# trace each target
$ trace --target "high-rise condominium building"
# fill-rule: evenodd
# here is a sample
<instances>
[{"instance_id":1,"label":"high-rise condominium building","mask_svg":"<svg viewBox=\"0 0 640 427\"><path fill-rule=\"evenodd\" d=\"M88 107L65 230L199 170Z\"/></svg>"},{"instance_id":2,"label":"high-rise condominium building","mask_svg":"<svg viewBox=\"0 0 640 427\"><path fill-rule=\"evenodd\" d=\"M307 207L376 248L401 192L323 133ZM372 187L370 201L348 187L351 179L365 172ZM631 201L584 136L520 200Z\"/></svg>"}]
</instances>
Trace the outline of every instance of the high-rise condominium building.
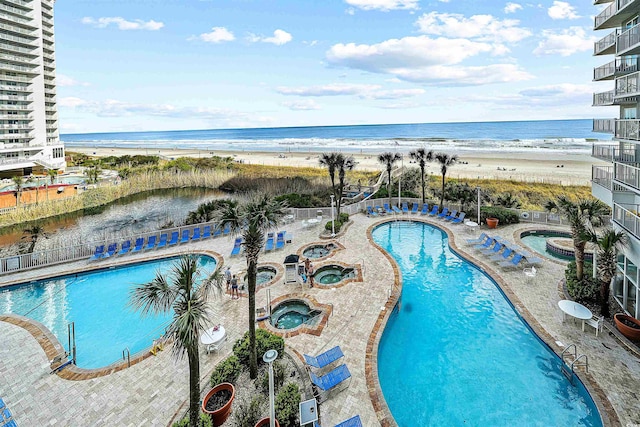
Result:
<instances>
[{"instance_id":1,"label":"high-rise condominium building","mask_svg":"<svg viewBox=\"0 0 640 427\"><path fill-rule=\"evenodd\" d=\"M54 0L0 0L0 177L37 173L45 169L61 169L65 167L64 148L59 138L56 102L55 53L53 13Z\"/></svg>"},{"instance_id":2,"label":"high-rise condominium building","mask_svg":"<svg viewBox=\"0 0 640 427\"><path fill-rule=\"evenodd\" d=\"M594 72L594 81L613 81L613 89L594 94L593 106L616 106L619 112L616 119L594 119L593 131L613 134L613 144L595 144L592 150L593 157L610 162L608 166L594 166L592 172L592 194L612 207L612 222L615 229L625 231L630 241L618 256L618 270L612 289L615 300L632 316L640 319L640 309L638 305L640 293L640 96L640 0L594 0L594 4L606 6L595 16L594 30L607 30L600 33L605 36L595 43L594 55L614 55L613 60L596 68Z\"/></svg>"}]
</instances>

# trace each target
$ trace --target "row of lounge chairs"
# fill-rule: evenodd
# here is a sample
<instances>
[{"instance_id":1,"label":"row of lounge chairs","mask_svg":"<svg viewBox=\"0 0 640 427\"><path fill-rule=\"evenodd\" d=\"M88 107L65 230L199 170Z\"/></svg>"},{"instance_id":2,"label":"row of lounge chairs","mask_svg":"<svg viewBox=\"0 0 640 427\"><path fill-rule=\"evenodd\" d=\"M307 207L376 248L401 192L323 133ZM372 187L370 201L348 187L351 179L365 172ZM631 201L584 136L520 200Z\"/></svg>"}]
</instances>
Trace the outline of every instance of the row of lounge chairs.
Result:
<instances>
[{"instance_id":1,"label":"row of lounge chairs","mask_svg":"<svg viewBox=\"0 0 640 427\"><path fill-rule=\"evenodd\" d=\"M9 409L6 405L2 398L0 398L0 426L5 427L17 427L18 425L13 415Z\"/></svg>"},{"instance_id":2,"label":"row of lounge chairs","mask_svg":"<svg viewBox=\"0 0 640 427\"><path fill-rule=\"evenodd\" d=\"M498 236L491 237L487 233L483 233L478 239L468 239L467 243L474 246L474 248L485 255L487 260L495 262L500 266L504 268L519 268L525 262L531 265L538 265L542 263L542 258L537 257L520 247Z\"/></svg>"},{"instance_id":3,"label":"row of lounge chairs","mask_svg":"<svg viewBox=\"0 0 640 427\"><path fill-rule=\"evenodd\" d=\"M407 202L402 202L402 209L400 209L394 205L390 207L388 203L384 203L383 209L376 205L374 209L370 206L367 207L367 215L375 217L390 214L414 214L427 215L455 223L462 223L466 215L466 212L459 212L456 210L449 211L447 207L443 208L442 212L439 212L439 205L434 205L430 211L429 206L426 202L422 207L422 210L419 210L419 203L413 203L413 208L409 210Z\"/></svg>"},{"instance_id":4,"label":"row of lounge chairs","mask_svg":"<svg viewBox=\"0 0 640 427\"><path fill-rule=\"evenodd\" d=\"M192 230L186 229L181 232L175 231L168 233L161 233L160 236L154 235L149 236L146 240L142 237L137 238L133 243L132 240L126 240L119 247L118 243L112 243L107 246L103 245L97 246L93 254L88 260L97 260L110 257L116 255L122 255L177 245L193 241L230 234L230 227L226 227L222 230L218 228L212 229L212 225L207 225L203 227L197 227Z\"/></svg>"},{"instance_id":5,"label":"row of lounge chairs","mask_svg":"<svg viewBox=\"0 0 640 427\"><path fill-rule=\"evenodd\" d=\"M267 234L267 238L264 249L266 252L274 250L282 249L285 247L286 241L285 237L287 233L286 231L281 231L276 234L271 232ZM235 240L231 255L234 256L241 254L243 241L242 236L235 239Z\"/></svg>"}]
</instances>

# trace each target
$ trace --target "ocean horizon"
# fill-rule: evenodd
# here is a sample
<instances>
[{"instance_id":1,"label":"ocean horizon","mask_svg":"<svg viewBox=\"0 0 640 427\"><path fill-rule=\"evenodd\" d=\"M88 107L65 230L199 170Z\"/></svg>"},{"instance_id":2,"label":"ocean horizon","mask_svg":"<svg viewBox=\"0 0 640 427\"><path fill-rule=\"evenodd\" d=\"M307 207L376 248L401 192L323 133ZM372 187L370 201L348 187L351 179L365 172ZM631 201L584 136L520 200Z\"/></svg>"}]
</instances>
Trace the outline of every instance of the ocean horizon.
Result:
<instances>
[{"instance_id":1,"label":"ocean horizon","mask_svg":"<svg viewBox=\"0 0 640 427\"><path fill-rule=\"evenodd\" d=\"M552 151L561 150L574 153L587 153L593 142L611 140L610 136L592 132L592 119L566 120L426 123L285 127L191 130L62 134L61 139L67 147L166 149L193 149L213 151L304 151L308 152L334 150L353 152L373 152L387 149L391 146L400 150L423 146L433 150L488 151L504 150L509 151Z\"/></svg>"}]
</instances>

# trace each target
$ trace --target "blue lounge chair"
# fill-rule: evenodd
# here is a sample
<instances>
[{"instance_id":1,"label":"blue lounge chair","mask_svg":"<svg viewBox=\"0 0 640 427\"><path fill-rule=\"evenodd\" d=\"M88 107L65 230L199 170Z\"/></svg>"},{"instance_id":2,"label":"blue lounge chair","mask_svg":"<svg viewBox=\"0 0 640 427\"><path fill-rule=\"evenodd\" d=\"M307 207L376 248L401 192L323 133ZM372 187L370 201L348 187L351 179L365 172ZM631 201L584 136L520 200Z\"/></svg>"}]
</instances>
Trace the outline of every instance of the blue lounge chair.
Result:
<instances>
[{"instance_id":1,"label":"blue lounge chair","mask_svg":"<svg viewBox=\"0 0 640 427\"><path fill-rule=\"evenodd\" d=\"M503 249L506 247L502 244L498 242L496 242L494 246L484 249L482 249L479 251L489 256L491 256L497 254Z\"/></svg>"},{"instance_id":2,"label":"blue lounge chair","mask_svg":"<svg viewBox=\"0 0 640 427\"><path fill-rule=\"evenodd\" d=\"M492 238L488 238L484 243L475 245L474 248L478 249L479 250L485 249L491 247L492 245L496 243L496 241Z\"/></svg>"},{"instance_id":3,"label":"blue lounge chair","mask_svg":"<svg viewBox=\"0 0 640 427\"><path fill-rule=\"evenodd\" d=\"M0 398L0 410L2 410L5 406L5 404L2 398Z\"/></svg>"},{"instance_id":4,"label":"blue lounge chair","mask_svg":"<svg viewBox=\"0 0 640 427\"><path fill-rule=\"evenodd\" d=\"M137 238L135 242L134 248L133 248L131 252L138 252L142 250L144 246L144 238Z\"/></svg>"},{"instance_id":5,"label":"blue lounge chair","mask_svg":"<svg viewBox=\"0 0 640 427\"><path fill-rule=\"evenodd\" d=\"M465 218L466 214L465 212L460 212L457 218L453 218L453 220L451 221L453 224L457 224L463 222L464 218Z\"/></svg>"},{"instance_id":6,"label":"blue lounge chair","mask_svg":"<svg viewBox=\"0 0 640 427\"><path fill-rule=\"evenodd\" d=\"M511 248L507 248L506 246L501 254L496 254L492 256L489 258L491 261L498 262L504 261L508 259L514 252Z\"/></svg>"},{"instance_id":7,"label":"blue lounge chair","mask_svg":"<svg viewBox=\"0 0 640 427\"><path fill-rule=\"evenodd\" d=\"M518 253L514 253L516 254L510 260L499 262L499 265L504 268L517 267L518 267L518 264L522 261L523 257L523 255Z\"/></svg>"},{"instance_id":8,"label":"blue lounge chair","mask_svg":"<svg viewBox=\"0 0 640 427\"><path fill-rule=\"evenodd\" d=\"M169 246L172 246L177 244L178 242L179 232L177 231L175 231L171 233L171 237L168 243Z\"/></svg>"},{"instance_id":9,"label":"blue lounge chair","mask_svg":"<svg viewBox=\"0 0 640 427\"><path fill-rule=\"evenodd\" d=\"M95 250L93 255L89 258L90 262L92 260L96 260L102 258L104 255L105 245L99 245L101 246L97 246Z\"/></svg>"},{"instance_id":10,"label":"blue lounge chair","mask_svg":"<svg viewBox=\"0 0 640 427\"><path fill-rule=\"evenodd\" d=\"M205 226L204 225L202 237L203 239L211 237L211 226L209 225Z\"/></svg>"},{"instance_id":11,"label":"blue lounge chair","mask_svg":"<svg viewBox=\"0 0 640 427\"><path fill-rule=\"evenodd\" d=\"M375 212L371 206L368 206L367 209L367 215L370 216L378 216L377 212Z\"/></svg>"},{"instance_id":12,"label":"blue lounge chair","mask_svg":"<svg viewBox=\"0 0 640 427\"><path fill-rule=\"evenodd\" d=\"M153 249L156 245L157 240L157 236L153 235L149 237L147 241L147 245L145 246L145 250L148 250Z\"/></svg>"},{"instance_id":13,"label":"blue lounge chair","mask_svg":"<svg viewBox=\"0 0 640 427\"><path fill-rule=\"evenodd\" d=\"M110 257L114 255L117 251L117 243L113 243L109 245L106 254L105 253L104 257Z\"/></svg>"},{"instance_id":14,"label":"blue lounge chair","mask_svg":"<svg viewBox=\"0 0 640 427\"><path fill-rule=\"evenodd\" d=\"M384 216L386 213L383 208L382 208L378 205L377 204L374 208L374 209L379 215Z\"/></svg>"},{"instance_id":15,"label":"blue lounge chair","mask_svg":"<svg viewBox=\"0 0 640 427\"><path fill-rule=\"evenodd\" d=\"M265 247L265 251L270 251L274 249L274 233L268 233L266 242Z\"/></svg>"},{"instance_id":16,"label":"blue lounge chair","mask_svg":"<svg viewBox=\"0 0 640 427\"><path fill-rule=\"evenodd\" d=\"M4 427L18 427L17 422L16 424L15 420L10 420L10 421L4 424Z\"/></svg>"},{"instance_id":17,"label":"blue lounge chair","mask_svg":"<svg viewBox=\"0 0 640 427\"><path fill-rule=\"evenodd\" d=\"M436 216L439 218L444 218L449 215L449 211L447 207L444 207L442 211L439 215Z\"/></svg>"},{"instance_id":18,"label":"blue lounge chair","mask_svg":"<svg viewBox=\"0 0 640 427\"><path fill-rule=\"evenodd\" d=\"M450 221L457 217L458 212L457 210L453 210L450 214L442 218L446 221Z\"/></svg>"},{"instance_id":19,"label":"blue lounge chair","mask_svg":"<svg viewBox=\"0 0 640 427\"><path fill-rule=\"evenodd\" d=\"M387 214L393 214L393 212L389 206L389 204L388 203L384 203L384 209Z\"/></svg>"},{"instance_id":20,"label":"blue lounge chair","mask_svg":"<svg viewBox=\"0 0 640 427\"><path fill-rule=\"evenodd\" d=\"M417 203L413 203L412 210L411 209L411 214L415 214L417 213L419 208L419 204Z\"/></svg>"},{"instance_id":21,"label":"blue lounge chair","mask_svg":"<svg viewBox=\"0 0 640 427\"><path fill-rule=\"evenodd\" d=\"M467 239L467 243L470 244L482 244L489 236L485 233L483 232L480 236L479 238L471 239Z\"/></svg>"},{"instance_id":22,"label":"blue lounge chair","mask_svg":"<svg viewBox=\"0 0 640 427\"><path fill-rule=\"evenodd\" d=\"M200 240L201 236L201 231L200 227L196 227L198 228L194 228L193 231L191 238L192 241L199 240Z\"/></svg>"},{"instance_id":23,"label":"blue lounge chair","mask_svg":"<svg viewBox=\"0 0 640 427\"><path fill-rule=\"evenodd\" d=\"M164 234L161 234L157 247L157 248L161 248L167 246L168 235L166 233L162 233Z\"/></svg>"},{"instance_id":24,"label":"blue lounge chair","mask_svg":"<svg viewBox=\"0 0 640 427\"><path fill-rule=\"evenodd\" d=\"M347 380L351 378L351 375L346 365L342 364L324 375L318 376L311 372L310 373L311 382L318 388L319 392L317 396L319 402L322 402L330 392L335 389L341 384L346 383Z\"/></svg>"},{"instance_id":25,"label":"blue lounge chair","mask_svg":"<svg viewBox=\"0 0 640 427\"><path fill-rule=\"evenodd\" d=\"M118 255L122 255L128 253L131 248L131 242L132 241L128 240L121 245L121 249L118 253Z\"/></svg>"},{"instance_id":26,"label":"blue lounge chair","mask_svg":"<svg viewBox=\"0 0 640 427\"><path fill-rule=\"evenodd\" d=\"M183 230L181 234L180 244L185 243L187 243L190 239L190 232L187 228L187 230Z\"/></svg>"},{"instance_id":27,"label":"blue lounge chair","mask_svg":"<svg viewBox=\"0 0 640 427\"><path fill-rule=\"evenodd\" d=\"M218 237L222 235L222 230L218 227L216 226L214 229L213 234L213 238Z\"/></svg>"},{"instance_id":28,"label":"blue lounge chair","mask_svg":"<svg viewBox=\"0 0 640 427\"><path fill-rule=\"evenodd\" d=\"M344 421L336 425L335 427L361 427L363 426L360 418L359 415L357 415Z\"/></svg>"},{"instance_id":29,"label":"blue lounge chair","mask_svg":"<svg viewBox=\"0 0 640 427\"><path fill-rule=\"evenodd\" d=\"M427 214L431 216L435 216L437 215L439 210L439 206L438 205L434 205L434 206L430 212Z\"/></svg>"},{"instance_id":30,"label":"blue lounge chair","mask_svg":"<svg viewBox=\"0 0 640 427\"><path fill-rule=\"evenodd\" d=\"M317 356L311 356L303 354L306 364L317 369L321 369L333 363L343 357L345 357L339 345L334 347Z\"/></svg>"},{"instance_id":31,"label":"blue lounge chair","mask_svg":"<svg viewBox=\"0 0 640 427\"><path fill-rule=\"evenodd\" d=\"M402 205L402 213L407 214L409 213L408 203L407 202L403 202Z\"/></svg>"},{"instance_id":32,"label":"blue lounge chair","mask_svg":"<svg viewBox=\"0 0 640 427\"><path fill-rule=\"evenodd\" d=\"M285 244L285 236L286 232L284 231L280 231L282 232L278 232L276 241L276 245L275 250L284 248Z\"/></svg>"},{"instance_id":33,"label":"blue lounge chair","mask_svg":"<svg viewBox=\"0 0 640 427\"><path fill-rule=\"evenodd\" d=\"M402 212L397 206L393 205L392 206L393 212L397 214L402 214Z\"/></svg>"},{"instance_id":34,"label":"blue lounge chair","mask_svg":"<svg viewBox=\"0 0 640 427\"><path fill-rule=\"evenodd\" d=\"M420 212L421 215L425 215L428 214L429 210L429 206L426 202L423 206L422 210Z\"/></svg>"},{"instance_id":35,"label":"blue lounge chair","mask_svg":"<svg viewBox=\"0 0 640 427\"><path fill-rule=\"evenodd\" d=\"M241 250L242 244L242 239L243 238L239 237L235 239L234 246L231 253L232 256L239 255Z\"/></svg>"},{"instance_id":36,"label":"blue lounge chair","mask_svg":"<svg viewBox=\"0 0 640 427\"><path fill-rule=\"evenodd\" d=\"M5 407L5 409L1 411L2 418L3 416L5 420L9 420L12 418L12 414L10 410L9 409ZM0 416L0 420L2 419Z\"/></svg>"},{"instance_id":37,"label":"blue lounge chair","mask_svg":"<svg viewBox=\"0 0 640 427\"><path fill-rule=\"evenodd\" d=\"M231 231L231 224L227 222L223 230L223 235L229 235Z\"/></svg>"}]
</instances>

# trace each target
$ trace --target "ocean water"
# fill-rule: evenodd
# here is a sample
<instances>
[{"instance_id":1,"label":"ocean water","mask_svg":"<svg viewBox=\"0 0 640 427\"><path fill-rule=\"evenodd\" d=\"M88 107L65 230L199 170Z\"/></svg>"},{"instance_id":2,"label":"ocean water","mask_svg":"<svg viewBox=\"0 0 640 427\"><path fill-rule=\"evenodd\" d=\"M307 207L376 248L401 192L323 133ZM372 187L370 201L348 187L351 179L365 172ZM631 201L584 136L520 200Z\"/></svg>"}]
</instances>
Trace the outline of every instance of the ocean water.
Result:
<instances>
[{"instance_id":1,"label":"ocean water","mask_svg":"<svg viewBox=\"0 0 640 427\"><path fill-rule=\"evenodd\" d=\"M394 147L402 151L424 146L434 150L480 151L496 151L561 150L568 153L588 153L594 140L610 140L609 135L592 133L592 120L581 120L439 123L297 127L198 130L72 134L60 135L66 146L125 148L166 149L176 148L199 149L213 151L220 150L285 152L289 151L318 152L333 150L352 152L379 152Z\"/></svg>"}]
</instances>

